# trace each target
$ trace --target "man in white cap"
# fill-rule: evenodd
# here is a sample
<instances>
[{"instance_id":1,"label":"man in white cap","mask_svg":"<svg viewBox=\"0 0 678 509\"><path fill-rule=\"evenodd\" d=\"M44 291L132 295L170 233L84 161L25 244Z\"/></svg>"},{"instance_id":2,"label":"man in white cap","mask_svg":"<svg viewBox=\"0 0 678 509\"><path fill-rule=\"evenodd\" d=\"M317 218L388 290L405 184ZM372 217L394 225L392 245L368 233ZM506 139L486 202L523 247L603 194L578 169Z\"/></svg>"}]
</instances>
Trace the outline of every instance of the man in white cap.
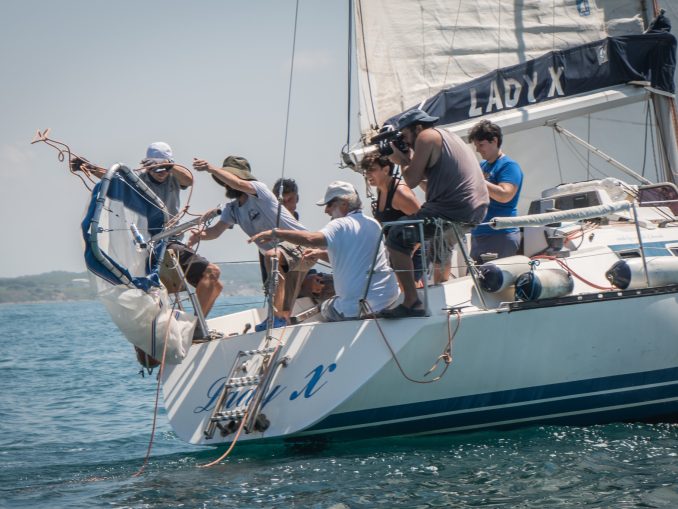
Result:
<instances>
[{"instance_id":1,"label":"man in white cap","mask_svg":"<svg viewBox=\"0 0 678 509\"><path fill-rule=\"evenodd\" d=\"M377 313L395 303L399 295L399 289L393 272L389 266L381 236L381 227L374 219L364 216L361 209L362 203L353 185L347 182L335 181L328 186L324 198L316 204L325 207L325 211L332 219L322 230L315 232L273 229L262 232L252 237L250 242L260 242L276 238L313 248L304 252L304 257L316 260L320 258L330 262L334 271L335 296L323 302L320 313L326 321L339 321L360 318L362 313L361 304L368 279L370 283L367 295L367 313ZM374 272L370 274L374 260Z\"/></svg>"},{"instance_id":2,"label":"man in white cap","mask_svg":"<svg viewBox=\"0 0 678 509\"><path fill-rule=\"evenodd\" d=\"M252 174L249 162L245 158L237 156L227 156L221 167L217 167L202 159L194 159L193 166L196 171L205 171L211 174L215 181L226 188L226 197L233 199L224 207L219 221L207 229L193 232L189 240L189 246L201 240L209 240L217 238L226 230L237 224L247 235L252 236L264 230L275 228L277 224L284 228L294 230L305 230L304 226L284 207L280 206L277 198L264 183L258 181ZM281 243L276 247L276 243L262 241L257 243L258 250L265 256L267 273L271 274L271 261L277 256L282 270L282 283L277 286L274 298L274 327L282 327L288 323L302 282L308 270L313 264L311 260L302 260L302 247L291 243ZM254 327L259 332L267 327L267 319Z\"/></svg>"},{"instance_id":3,"label":"man in white cap","mask_svg":"<svg viewBox=\"0 0 678 509\"><path fill-rule=\"evenodd\" d=\"M190 172L179 165L175 165L171 148L166 142L153 142L148 146L145 157L141 162L144 169L138 176L163 202L172 218L179 213L180 201L180 192L193 184L193 178ZM196 288L196 296L205 316L208 314L223 288L220 278L220 269L182 243L181 236L169 239L167 248L175 251L187 281ZM88 171L100 179L105 174L105 170L91 164L87 161L78 158L71 162L72 171L80 171L82 165ZM153 235L160 231L149 231Z\"/></svg>"},{"instance_id":4,"label":"man in white cap","mask_svg":"<svg viewBox=\"0 0 678 509\"><path fill-rule=\"evenodd\" d=\"M190 172L184 168L175 164L171 147L166 142L154 142L149 145L146 152L146 157L141 161L145 170L138 176L165 204L172 218L179 213L180 203L180 192L193 184L193 178ZM176 254L187 281L196 288L196 296L205 316L208 314L223 288L220 278L220 269L216 266L181 242L181 236L169 239L167 249L172 249Z\"/></svg>"}]
</instances>

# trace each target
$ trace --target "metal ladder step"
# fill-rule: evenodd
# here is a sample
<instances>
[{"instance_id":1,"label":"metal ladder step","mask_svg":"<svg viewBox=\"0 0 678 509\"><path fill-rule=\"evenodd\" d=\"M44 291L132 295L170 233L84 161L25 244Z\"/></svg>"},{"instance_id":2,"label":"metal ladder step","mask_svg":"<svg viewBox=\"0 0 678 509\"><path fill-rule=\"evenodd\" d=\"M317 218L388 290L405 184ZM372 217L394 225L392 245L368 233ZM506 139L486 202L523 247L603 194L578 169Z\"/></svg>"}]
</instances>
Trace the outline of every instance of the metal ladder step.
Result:
<instances>
[{"instance_id":1,"label":"metal ladder step","mask_svg":"<svg viewBox=\"0 0 678 509\"><path fill-rule=\"evenodd\" d=\"M230 389L249 387L254 387L254 397L255 405L248 405L249 409L253 411L254 416L248 417L248 424L245 429L247 433L252 430L263 431L268 427L268 421L263 414L259 415L259 408L262 400L258 393L262 390L266 390L267 383L263 376L259 374L240 377L233 377L243 366L243 357L263 356L261 365L258 369L258 373L269 373L271 365L275 363L278 355L273 355L279 348L274 346L242 351L238 353L222 387L221 393L215 405L208 423L203 433L206 439L212 439L217 428L225 435L235 431L237 426L236 422L244 417L246 411L243 407L230 410L222 410L228 399L227 395Z\"/></svg>"},{"instance_id":2,"label":"metal ladder step","mask_svg":"<svg viewBox=\"0 0 678 509\"><path fill-rule=\"evenodd\" d=\"M235 410L230 410L218 412L210 418L212 422L216 422L220 421L224 419L235 419L243 417L245 413L245 409L233 409Z\"/></svg>"},{"instance_id":3,"label":"metal ladder step","mask_svg":"<svg viewBox=\"0 0 678 509\"><path fill-rule=\"evenodd\" d=\"M230 388L245 387L254 385L258 385L261 379L261 376L244 376L246 377L235 378L231 378L225 385L225 387Z\"/></svg>"}]
</instances>

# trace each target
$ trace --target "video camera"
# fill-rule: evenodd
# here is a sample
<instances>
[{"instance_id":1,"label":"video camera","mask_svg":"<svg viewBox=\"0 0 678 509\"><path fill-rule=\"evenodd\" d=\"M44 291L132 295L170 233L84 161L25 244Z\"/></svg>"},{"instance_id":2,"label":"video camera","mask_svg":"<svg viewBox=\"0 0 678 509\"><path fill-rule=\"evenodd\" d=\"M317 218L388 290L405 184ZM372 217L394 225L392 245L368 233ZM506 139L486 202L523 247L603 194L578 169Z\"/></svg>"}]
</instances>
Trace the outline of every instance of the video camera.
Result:
<instances>
[{"instance_id":1,"label":"video camera","mask_svg":"<svg viewBox=\"0 0 678 509\"><path fill-rule=\"evenodd\" d=\"M379 133L370 139L370 145L376 146L379 154L382 156L388 156L394 153L390 144L392 143L399 150L403 152L407 152L409 148L407 144L404 140L401 132L389 125L385 125L379 132Z\"/></svg>"},{"instance_id":2,"label":"video camera","mask_svg":"<svg viewBox=\"0 0 678 509\"><path fill-rule=\"evenodd\" d=\"M381 156L389 156L394 153L390 143L403 152L407 152L409 148L408 144L404 141L402 133L394 127L390 125L386 125L381 128L377 134L370 139L368 145L351 151L342 153L342 159L345 165L360 173L360 162L366 157L377 154Z\"/></svg>"}]
</instances>

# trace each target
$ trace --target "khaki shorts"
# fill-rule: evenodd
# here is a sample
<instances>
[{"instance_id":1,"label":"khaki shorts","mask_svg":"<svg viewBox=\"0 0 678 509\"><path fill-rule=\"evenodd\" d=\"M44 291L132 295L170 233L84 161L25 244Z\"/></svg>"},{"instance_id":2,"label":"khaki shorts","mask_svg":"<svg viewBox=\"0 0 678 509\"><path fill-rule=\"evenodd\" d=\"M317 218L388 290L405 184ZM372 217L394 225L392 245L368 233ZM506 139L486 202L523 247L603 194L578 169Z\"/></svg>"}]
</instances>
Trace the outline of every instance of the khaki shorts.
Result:
<instances>
[{"instance_id":1,"label":"khaki shorts","mask_svg":"<svg viewBox=\"0 0 678 509\"><path fill-rule=\"evenodd\" d=\"M315 261L310 259L302 260L303 253L306 248L289 242L281 242L277 245L282 255L284 266L283 268L285 272L307 272L315 263Z\"/></svg>"}]
</instances>

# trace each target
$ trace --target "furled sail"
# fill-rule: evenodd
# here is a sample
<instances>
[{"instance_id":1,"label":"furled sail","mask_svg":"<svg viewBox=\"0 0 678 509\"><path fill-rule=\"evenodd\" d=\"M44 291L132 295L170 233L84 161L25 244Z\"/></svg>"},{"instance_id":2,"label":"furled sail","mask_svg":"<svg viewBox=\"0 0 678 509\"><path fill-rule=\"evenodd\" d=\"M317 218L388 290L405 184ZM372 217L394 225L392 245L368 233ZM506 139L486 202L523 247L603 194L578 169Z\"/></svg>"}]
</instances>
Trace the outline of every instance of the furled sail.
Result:
<instances>
[{"instance_id":1,"label":"furled sail","mask_svg":"<svg viewBox=\"0 0 678 509\"><path fill-rule=\"evenodd\" d=\"M678 167L672 99L674 90L676 40L667 30L646 32L648 2L625 0L556 0L549 2L526 0L513 2L459 0L455 1L415 0L404 2L355 0L356 52L359 67L360 117L362 134L372 136L374 127L393 122L405 110L420 108L441 119L438 125L464 137L475 123L486 117L500 125L505 133L502 150L520 164L526 176L518 207L526 213L531 200L539 199L541 190L561 183L613 177L640 176L641 181L675 181ZM586 143L576 144L577 137Z\"/></svg>"},{"instance_id":2,"label":"furled sail","mask_svg":"<svg viewBox=\"0 0 678 509\"><path fill-rule=\"evenodd\" d=\"M643 31L643 10L639 0L554 0L550 2L539 0L521 0L514 2L491 0L415 0L401 1L379 0L354 0L356 25L356 52L359 70L361 125L363 131L403 111L416 106L443 90L472 80L494 70L526 62L549 52L582 45L611 36L638 34Z\"/></svg>"}]
</instances>

